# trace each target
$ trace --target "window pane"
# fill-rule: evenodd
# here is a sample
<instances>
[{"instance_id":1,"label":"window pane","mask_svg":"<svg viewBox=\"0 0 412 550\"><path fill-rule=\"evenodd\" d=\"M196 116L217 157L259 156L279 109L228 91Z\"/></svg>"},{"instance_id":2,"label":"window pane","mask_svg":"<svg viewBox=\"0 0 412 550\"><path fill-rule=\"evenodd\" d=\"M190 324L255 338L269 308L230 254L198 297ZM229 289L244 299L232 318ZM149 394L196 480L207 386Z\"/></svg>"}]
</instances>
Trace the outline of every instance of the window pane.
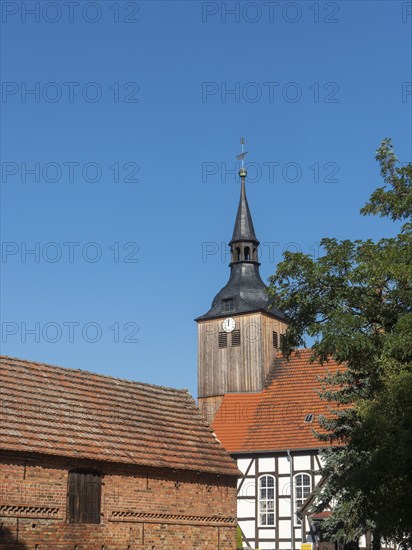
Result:
<instances>
[{"instance_id":1,"label":"window pane","mask_svg":"<svg viewBox=\"0 0 412 550\"><path fill-rule=\"evenodd\" d=\"M304 503L309 496L311 492L311 476L305 473L295 475L295 507L297 511ZM295 525L301 525L301 520L295 515Z\"/></svg>"},{"instance_id":2,"label":"window pane","mask_svg":"<svg viewBox=\"0 0 412 550\"><path fill-rule=\"evenodd\" d=\"M275 507L274 498L274 489L275 481L273 476L265 475L259 478L259 523L261 526L274 525L274 511Z\"/></svg>"}]
</instances>

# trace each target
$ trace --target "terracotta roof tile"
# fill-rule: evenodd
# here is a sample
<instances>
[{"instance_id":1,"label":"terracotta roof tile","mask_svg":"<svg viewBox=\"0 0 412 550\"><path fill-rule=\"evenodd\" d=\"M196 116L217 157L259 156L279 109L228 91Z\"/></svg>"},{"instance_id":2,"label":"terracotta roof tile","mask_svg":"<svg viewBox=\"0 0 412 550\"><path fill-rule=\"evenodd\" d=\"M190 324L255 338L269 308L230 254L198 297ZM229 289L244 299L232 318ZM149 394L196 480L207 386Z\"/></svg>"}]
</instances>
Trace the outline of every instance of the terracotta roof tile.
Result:
<instances>
[{"instance_id":1,"label":"terracotta roof tile","mask_svg":"<svg viewBox=\"0 0 412 550\"><path fill-rule=\"evenodd\" d=\"M322 446L312 430L321 431L317 420L320 414L327 415L332 405L320 399L321 384L319 379L328 373L343 370L343 366L330 361L322 365L310 362L312 351L308 348L293 353L289 361L279 357L270 373L265 387L261 392L253 393L226 394L214 419L212 426L222 444L229 452L268 451L277 451L291 449L315 449ZM307 414L314 414L313 422L304 422Z\"/></svg>"},{"instance_id":2,"label":"terracotta roof tile","mask_svg":"<svg viewBox=\"0 0 412 550\"><path fill-rule=\"evenodd\" d=\"M64 456L199 471L222 474L237 475L238 471L234 463L214 436L210 428L200 415L194 401L186 391L140 383L87 372L0 356L0 449L34 452Z\"/></svg>"}]
</instances>

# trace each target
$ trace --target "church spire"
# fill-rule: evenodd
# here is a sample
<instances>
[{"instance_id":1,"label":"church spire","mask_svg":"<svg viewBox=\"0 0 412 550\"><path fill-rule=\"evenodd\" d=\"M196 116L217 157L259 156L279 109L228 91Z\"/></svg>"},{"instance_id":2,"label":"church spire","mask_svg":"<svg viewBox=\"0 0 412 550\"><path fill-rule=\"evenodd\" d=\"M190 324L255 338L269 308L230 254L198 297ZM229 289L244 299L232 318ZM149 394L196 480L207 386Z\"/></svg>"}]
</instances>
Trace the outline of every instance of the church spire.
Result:
<instances>
[{"instance_id":1,"label":"church spire","mask_svg":"<svg viewBox=\"0 0 412 550\"><path fill-rule=\"evenodd\" d=\"M196 319L199 320L219 317L231 314L238 314L256 311L267 311L270 306L269 298L266 290L266 286L261 279L259 271L258 250L259 242L256 237L251 215L246 196L245 183L247 172L243 164L243 160L247 153L243 151L244 140L242 138L242 153L237 156L237 160L242 160L242 165L239 171L241 183L240 199L233 234L230 243L231 262L229 266L231 271L229 281L214 298L211 309L204 315ZM269 312L281 319L284 315L272 307Z\"/></svg>"},{"instance_id":2,"label":"church spire","mask_svg":"<svg viewBox=\"0 0 412 550\"><path fill-rule=\"evenodd\" d=\"M246 195L246 185L245 183L247 172L244 166L244 158L247 153L243 151L244 139L241 139L242 149L242 153L236 157L242 161L242 165L239 171L239 175L241 179L241 187L240 198L232 238L230 243L232 263L240 261L250 261L257 262L257 249L259 242L256 237L252 219Z\"/></svg>"},{"instance_id":3,"label":"church spire","mask_svg":"<svg viewBox=\"0 0 412 550\"><path fill-rule=\"evenodd\" d=\"M253 223L246 195L245 182L247 173L246 170L242 169L238 172L241 177L241 190L239 203L232 238L230 244L231 247L237 244L240 245L247 242L253 243L256 248L259 243L256 237Z\"/></svg>"}]
</instances>

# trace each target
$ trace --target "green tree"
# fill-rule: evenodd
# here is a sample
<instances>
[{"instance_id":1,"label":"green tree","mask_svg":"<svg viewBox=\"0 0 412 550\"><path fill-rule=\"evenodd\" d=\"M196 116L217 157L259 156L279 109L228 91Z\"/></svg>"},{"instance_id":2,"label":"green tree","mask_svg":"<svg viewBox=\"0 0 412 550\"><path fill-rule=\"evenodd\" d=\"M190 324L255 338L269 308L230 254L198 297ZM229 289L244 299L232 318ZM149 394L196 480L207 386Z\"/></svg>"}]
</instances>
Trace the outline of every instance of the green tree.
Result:
<instances>
[{"instance_id":1,"label":"green tree","mask_svg":"<svg viewBox=\"0 0 412 550\"><path fill-rule=\"evenodd\" d=\"M275 304L288 315L291 324L283 340L282 351L287 357L295 347L305 346L305 338L310 337L314 342L312 359L326 363L329 356L343 366L339 374L326 376L323 382L322 398L330 402L331 416L321 418L320 425L328 431L318 435L320 439L333 445L333 450L325 451L323 473L328 480L318 492L317 511L323 510L333 503L333 513L322 525L325 535L334 541L349 542L369 530L374 534L374 548L379 548L380 538L398 542L405 548L412 548L412 264L412 165L401 166L395 155L390 139L384 139L376 153L376 159L380 164L384 185L376 190L361 211L361 215L376 215L392 219L398 232L395 237L385 237L375 242L371 240L342 241L332 238L322 239L323 255L316 260L301 253L287 252L271 278L269 290Z\"/></svg>"},{"instance_id":2,"label":"green tree","mask_svg":"<svg viewBox=\"0 0 412 550\"><path fill-rule=\"evenodd\" d=\"M239 526L237 526L237 527L236 546L237 550L241 550L243 549L243 545L242 532Z\"/></svg>"}]
</instances>

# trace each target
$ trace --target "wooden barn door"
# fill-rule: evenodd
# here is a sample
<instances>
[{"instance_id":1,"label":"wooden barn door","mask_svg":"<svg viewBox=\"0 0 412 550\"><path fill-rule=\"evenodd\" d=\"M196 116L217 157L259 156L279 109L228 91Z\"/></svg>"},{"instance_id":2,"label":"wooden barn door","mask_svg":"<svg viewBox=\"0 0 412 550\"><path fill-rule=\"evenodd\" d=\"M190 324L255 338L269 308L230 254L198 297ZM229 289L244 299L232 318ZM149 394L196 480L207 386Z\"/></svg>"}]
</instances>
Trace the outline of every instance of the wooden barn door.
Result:
<instances>
[{"instance_id":1,"label":"wooden barn door","mask_svg":"<svg viewBox=\"0 0 412 550\"><path fill-rule=\"evenodd\" d=\"M92 473L74 472L70 472L68 484L68 521L71 523L91 523L96 524L100 523L101 495L101 476L97 474Z\"/></svg>"}]
</instances>

